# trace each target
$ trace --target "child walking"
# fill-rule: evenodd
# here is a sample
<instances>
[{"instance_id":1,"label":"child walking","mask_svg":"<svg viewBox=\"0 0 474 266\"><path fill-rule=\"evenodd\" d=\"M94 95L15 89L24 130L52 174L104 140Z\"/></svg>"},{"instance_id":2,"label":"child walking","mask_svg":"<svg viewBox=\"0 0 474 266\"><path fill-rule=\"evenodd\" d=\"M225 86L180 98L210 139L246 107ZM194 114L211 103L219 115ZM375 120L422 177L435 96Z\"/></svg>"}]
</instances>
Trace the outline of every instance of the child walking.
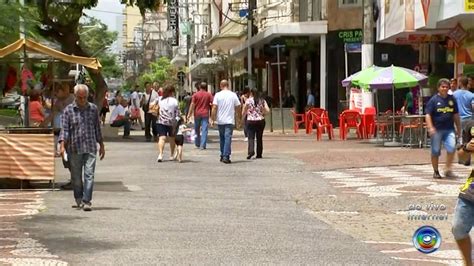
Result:
<instances>
[{"instance_id":1,"label":"child walking","mask_svg":"<svg viewBox=\"0 0 474 266\"><path fill-rule=\"evenodd\" d=\"M183 152L184 136L184 132L189 131L191 131L191 128L188 128L184 123L184 121L182 117L176 117L177 121L178 121L176 126L177 128L175 140L175 143L177 147L177 151L175 155L175 159L177 159L179 163L181 163L183 159Z\"/></svg>"}]
</instances>

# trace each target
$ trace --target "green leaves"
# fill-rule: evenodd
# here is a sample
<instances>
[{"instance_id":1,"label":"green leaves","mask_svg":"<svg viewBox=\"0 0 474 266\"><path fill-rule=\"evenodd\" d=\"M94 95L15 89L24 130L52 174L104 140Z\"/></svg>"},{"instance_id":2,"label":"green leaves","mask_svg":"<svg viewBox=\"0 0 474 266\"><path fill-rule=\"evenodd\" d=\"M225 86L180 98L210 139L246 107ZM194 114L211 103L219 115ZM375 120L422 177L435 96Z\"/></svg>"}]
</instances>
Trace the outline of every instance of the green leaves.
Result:
<instances>
[{"instance_id":1,"label":"green leaves","mask_svg":"<svg viewBox=\"0 0 474 266\"><path fill-rule=\"evenodd\" d=\"M169 59L165 57L162 57L155 61L149 64L149 68L140 78L140 83L149 82L153 82L157 81L161 84L164 84L166 82L175 84L177 81L176 73L177 73L176 69L172 66Z\"/></svg>"}]
</instances>

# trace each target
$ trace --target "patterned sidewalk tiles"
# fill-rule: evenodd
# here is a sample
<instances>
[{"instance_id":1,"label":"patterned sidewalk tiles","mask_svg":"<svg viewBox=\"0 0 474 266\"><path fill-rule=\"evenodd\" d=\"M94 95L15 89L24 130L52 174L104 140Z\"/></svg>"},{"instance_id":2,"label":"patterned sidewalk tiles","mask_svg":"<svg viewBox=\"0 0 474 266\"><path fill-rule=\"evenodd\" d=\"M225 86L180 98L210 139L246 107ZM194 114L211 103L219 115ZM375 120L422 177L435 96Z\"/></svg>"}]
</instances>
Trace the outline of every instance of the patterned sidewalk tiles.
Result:
<instances>
[{"instance_id":1,"label":"patterned sidewalk tiles","mask_svg":"<svg viewBox=\"0 0 474 266\"><path fill-rule=\"evenodd\" d=\"M27 219L38 213L44 208L42 196L45 192L37 191L0 191L0 265L67 265L67 263L59 259L59 257L50 253L45 246L29 236L28 232L23 232L18 229L18 222L22 219Z\"/></svg>"},{"instance_id":2,"label":"patterned sidewalk tiles","mask_svg":"<svg viewBox=\"0 0 474 266\"><path fill-rule=\"evenodd\" d=\"M460 176L456 179L433 179L431 165L411 165L353 168L313 172L315 178L322 178L328 181L333 189L326 195L313 196L309 195L302 195L299 201L309 207L309 212L316 217L325 221L339 230L352 236L357 240L371 244L373 248L388 255L406 265L462 265L461 257L451 233L451 224L457 197L459 189L471 171L469 167L454 165L454 172ZM438 229L442 237L441 247L436 251L429 254L422 253L415 249L412 240L414 232L423 225L430 225Z\"/></svg>"}]
</instances>

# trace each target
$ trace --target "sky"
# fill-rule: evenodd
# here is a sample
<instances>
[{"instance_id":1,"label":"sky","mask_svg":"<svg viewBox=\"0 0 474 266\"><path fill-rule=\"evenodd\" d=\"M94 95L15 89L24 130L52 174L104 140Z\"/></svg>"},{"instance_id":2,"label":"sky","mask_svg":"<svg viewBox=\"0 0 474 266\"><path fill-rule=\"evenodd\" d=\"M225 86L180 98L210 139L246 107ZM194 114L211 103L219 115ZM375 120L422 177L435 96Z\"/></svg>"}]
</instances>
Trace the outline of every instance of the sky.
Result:
<instances>
[{"instance_id":1,"label":"sky","mask_svg":"<svg viewBox=\"0 0 474 266\"><path fill-rule=\"evenodd\" d=\"M117 31L119 34L119 39L121 36L121 29L122 25L118 23L118 20L122 21L123 16L122 14L124 5L120 4L120 0L99 0L98 5L90 10L86 10L85 13L90 16L92 16L100 20L108 26L108 31ZM120 40L114 44L111 49L114 52L118 52L121 48Z\"/></svg>"}]
</instances>

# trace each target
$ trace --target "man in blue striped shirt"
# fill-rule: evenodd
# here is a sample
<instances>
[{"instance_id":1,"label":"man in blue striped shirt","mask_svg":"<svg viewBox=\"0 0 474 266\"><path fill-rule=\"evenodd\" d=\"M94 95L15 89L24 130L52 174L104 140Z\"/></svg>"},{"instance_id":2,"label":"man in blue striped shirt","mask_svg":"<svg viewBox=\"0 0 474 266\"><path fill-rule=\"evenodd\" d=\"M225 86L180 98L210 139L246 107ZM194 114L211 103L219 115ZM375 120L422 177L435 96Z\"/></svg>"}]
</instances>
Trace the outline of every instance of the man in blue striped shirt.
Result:
<instances>
[{"instance_id":1,"label":"man in blue striped shirt","mask_svg":"<svg viewBox=\"0 0 474 266\"><path fill-rule=\"evenodd\" d=\"M86 211L91 211L91 205L95 168L97 153L97 142L99 145L99 151L100 161L104 158L105 152L100 125L100 121L98 109L96 105L87 101L89 93L89 89L86 85L80 84L74 87L75 101L64 109L62 117L62 126L59 141L61 144L61 153L64 157L66 146L68 152L66 160L70 160L71 179L74 193L74 197L78 208L82 208ZM84 173L84 183L83 180L83 171Z\"/></svg>"}]
</instances>

